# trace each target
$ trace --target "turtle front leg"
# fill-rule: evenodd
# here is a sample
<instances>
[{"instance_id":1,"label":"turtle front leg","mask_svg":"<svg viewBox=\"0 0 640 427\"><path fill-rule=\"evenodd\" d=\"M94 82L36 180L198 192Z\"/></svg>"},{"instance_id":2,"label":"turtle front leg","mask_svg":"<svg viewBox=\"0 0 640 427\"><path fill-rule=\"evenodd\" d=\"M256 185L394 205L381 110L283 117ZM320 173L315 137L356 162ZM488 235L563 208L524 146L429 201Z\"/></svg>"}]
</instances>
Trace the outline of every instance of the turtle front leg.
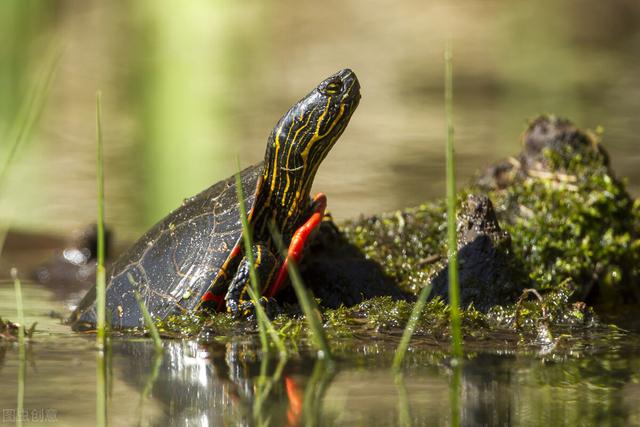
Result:
<instances>
[{"instance_id":1,"label":"turtle front leg","mask_svg":"<svg viewBox=\"0 0 640 427\"><path fill-rule=\"evenodd\" d=\"M311 214L305 223L298 228L294 233L289 244L287 256L279 270L277 275L271 287L266 290L266 295L273 298L279 291L284 284L288 276L288 264L291 262L298 264L302 257L304 248L311 234L325 218L325 214L327 203L327 199L325 193L319 193L312 199L311 210Z\"/></svg>"},{"instance_id":2,"label":"turtle front leg","mask_svg":"<svg viewBox=\"0 0 640 427\"><path fill-rule=\"evenodd\" d=\"M250 275L250 263L248 257L244 256L241 260L236 273L228 288L225 298L227 310L235 316L246 316L250 315L253 308L253 304L247 290L247 286L251 286ZM252 248L254 264L259 285L262 292L270 283L278 265L278 261L274 254L265 246L260 244L255 244ZM261 301L265 306L270 302L271 298L262 297Z\"/></svg>"}]
</instances>

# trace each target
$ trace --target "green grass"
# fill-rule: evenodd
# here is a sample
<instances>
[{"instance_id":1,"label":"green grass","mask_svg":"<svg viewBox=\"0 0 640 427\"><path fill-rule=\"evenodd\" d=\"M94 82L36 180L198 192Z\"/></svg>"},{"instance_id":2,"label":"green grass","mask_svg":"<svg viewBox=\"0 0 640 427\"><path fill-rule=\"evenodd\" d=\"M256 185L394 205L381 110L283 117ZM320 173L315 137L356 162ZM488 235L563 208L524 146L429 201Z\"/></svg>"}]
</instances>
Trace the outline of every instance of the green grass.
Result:
<instances>
[{"instance_id":1,"label":"green grass","mask_svg":"<svg viewBox=\"0 0 640 427\"><path fill-rule=\"evenodd\" d=\"M236 85L237 63L244 49L238 49L236 43L237 29L234 25L236 5L231 2L200 0L183 1L178 8L172 7L170 2L154 0L142 0L128 3L119 10L129 12L136 37L131 42L132 65L137 68L128 82L133 92L132 101L137 103L141 136L139 146L144 155L135 163L136 167L144 169L147 180L143 191L139 193L143 209L140 220L150 226L181 202L185 194L192 193L209 185L213 172L218 179L230 176L235 172L232 158L235 148L229 141L235 133L230 116L234 111L235 94L227 89ZM207 167L184 167L184 165L197 165L207 158Z\"/></svg>"},{"instance_id":2,"label":"green grass","mask_svg":"<svg viewBox=\"0 0 640 427\"><path fill-rule=\"evenodd\" d=\"M24 397L25 385L26 363L25 332L25 323L23 307L22 289L20 279L19 281L17 270L14 268L11 269L11 275L14 281L16 304L19 325L18 330L19 361L18 380L17 402L16 411L16 426L22 426L22 416L24 408Z\"/></svg>"},{"instance_id":3,"label":"green grass","mask_svg":"<svg viewBox=\"0 0 640 427\"><path fill-rule=\"evenodd\" d=\"M450 319L452 342L452 352L455 357L461 357L462 350L461 316L459 306L459 291L456 223L456 206L457 200L454 151L454 143L453 139L454 133L452 113L453 100L452 95L453 90L452 52L449 44L445 49L445 107L447 136L446 147L446 181L447 195L446 199L447 211L447 244L448 242ZM430 284L422 289L405 329L394 358L392 366L393 370L398 371L402 365L412 336L432 288Z\"/></svg>"},{"instance_id":4,"label":"green grass","mask_svg":"<svg viewBox=\"0 0 640 427\"><path fill-rule=\"evenodd\" d=\"M138 305L143 315L146 325L153 340L154 345L156 352L163 352L163 346L161 338L157 328L153 321L149 312L146 306L142 300L138 292L136 290L134 293ZM130 273L128 273L130 283L134 283Z\"/></svg>"},{"instance_id":5,"label":"green grass","mask_svg":"<svg viewBox=\"0 0 640 427\"><path fill-rule=\"evenodd\" d=\"M103 427L107 425L107 366L105 353L109 349L99 349L96 355L97 359L96 376L96 426Z\"/></svg>"},{"instance_id":6,"label":"green grass","mask_svg":"<svg viewBox=\"0 0 640 427\"><path fill-rule=\"evenodd\" d=\"M252 408L252 416L256 426L260 426L269 425L269 418L270 408L265 408L264 404L274 386L279 383L281 377L285 366L287 362L287 358L280 358L273 375L269 377L267 375L268 366L269 362L268 358L263 358L261 362L260 376L257 380L257 385L255 393L255 397Z\"/></svg>"},{"instance_id":7,"label":"green grass","mask_svg":"<svg viewBox=\"0 0 640 427\"><path fill-rule=\"evenodd\" d=\"M448 269L449 289L450 318L453 361L453 375L450 387L451 426L460 426L460 392L462 351L461 315L459 305L459 288L456 223L456 207L457 199L454 148L453 103L453 78L452 49L450 43L447 43L444 56L445 60L445 104L447 128L446 160L447 192L446 200L447 208L447 225L448 257L449 265Z\"/></svg>"},{"instance_id":8,"label":"green grass","mask_svg":"<svg viewBox=\"0 0 640 427\"><path fill-rule=\"evenodd\" d=\"M104 349L106 336L106 280L105 265L104 214L104 163L103 152L101 92L98 91L96 95L96 125L97 157L96 163L97 177L97 259L96 282L97 325L97 342L99 349Z\"/></svg>"},{"instance_id":9,"label":"green grass","mask_svg":"<svg viewBox=\"0 0 640 427\"><path fill-rule=\"evenodd\" d=\"M432 289L432 285L429 284L423 288L413 308L411 315L403 332L401 340L395 353L393 362L392 369L397 372L400 370L408 349L410 341L412 337L425 306Z\"/></svg>"},{"instance_id":10,"label":"green grass","mask_svg":"<svg viewBox=\"0 0 640 427\"><path fill-rule=\"evenodd\" d=\"M305 387L302 410L303 414L303 425L308 426L316 426L321 424L322 416L321 418L323 398L327 389L336 372L334 361L325 359L317 359L313 371Z\"/></svg>"},{"instance_id":11,"label":"green grass","mask_svg":"<svg viewBox=\"0 0 640 427\"><path fill-rule=\"evenodd\" d=\"M252 247L253 249L252 231L248 223L247 215L240 175L240 167L238 161L238 172L236 175L236 191L240 209L240 213L243 231L243 240L245 249L244 254L248 261L250 266L250 276L251 286L246 287L254 305L259 331L262 349L264 354L268 354L269 350L267 335L268 334L281 355L286 355L287 352L284 343L276 330L273 326L260 302L260 288L258 278L255 269Z\"/></svg>"},{"instance_id":12,"label":"green grass","mask_svg":"<svg viewBox=\"0 0 640 427\"><path fill-rule=\"evenodd\" d=\"M453 80L452 49L449 42L445 49L445 104L447 135L446 152L447 226L449 290L450 318L451 326L452 350L454 357L462 357L462 350L461 317L459 303L458 261L457 250L456 217L456 207L457 199L454 148L453 103Z\"/></svg>"},{"instance_id":13,"label":"green grass","mask_svg":"<svg viewBox=\"0 0 640 427\"><path fill-rule=\"evenodd\" d=\"M450 394L451 423L451 426L456 427L460 426L461 402L461 398L462 364L460 359L454 359L453 361L451 382L449 390Z\"/></svg>"},{"instance_id":14,"label":"green grass","mask_svg":"<svg viewBox=\"0 0 640 427\"><path fill-rule=\"evenodd\" d=\"M96 293L97 315L97 345L98 349L97 356L97 394L96 399L97 425L104 427L107 423L107 373L105 359L105 353L107 349L106 330L106 277L104 263L104 169L103 148L101 92L96 93L96 125L97 157L96 161L97 179L97 246Z\"/></svg>"},{"instance_id":15,"label":"green grass","mask_svg":"<svg viewBox=\"0 0 640 427\"><path fill-rule=\"evenodd\" d=\"M29 139L35 124L38 120L44 107L45 101L50 91L55 74L61 55L60 50L54 50L50 57L46 59L36 83L26 95L25 100L20 107L15 120L4 140L7 145L7 151L0 163L0 188L2 187L7 176L11 165L19 148Z\"/></svg>"},{"instance_id":16,"label":"green grass","mask_svg":"<svg viewBox=\"0 0 640 427\"><path fill-rule=\"evenodd\" d=\"M144 404L147 398L148 399L150 395L154 385L157 379L160 374L160 370L164 356L162 351L156 351L154 357L154 362L152 370L150 375L145 384L144 388L141 393L140 397L140 401L138 407L138 425L140 426L145 425L142 420L145 420L144 415ZM146 419L146 425L150 424L148 419Z\"/></svg>"},{"instance_id":17,"label":"green grass","mask_svg":"<svg viewBox=\"0 0 640 427\"><path fill-rule=\"evenodd\" d=\"M408 393L406 387L403 374L399 372L394 376L394 380L396 387L398 395L398 417L399 415L398 425L404 427L408 427L412 426L411 412L410 409Z\"/></svg>"},{"instance_id":18,"label":"green grass","mask_svg":"<svg viewBox=\"0 0 640 427\"><path fill-rule=\"evenodd\" d=\"M313 339L312 341L319 352L320 357L332 360L332 355L327 337L321 322L321 313L315 301L309 294L303 282L296 264L291 258L287 264L289 277L308 324L309 329L312 333ZM275 225L270 224L270 230L276 247L283 257L286 257L288 253L279 231L275 227Z\"/></svg>"}]
</instances>

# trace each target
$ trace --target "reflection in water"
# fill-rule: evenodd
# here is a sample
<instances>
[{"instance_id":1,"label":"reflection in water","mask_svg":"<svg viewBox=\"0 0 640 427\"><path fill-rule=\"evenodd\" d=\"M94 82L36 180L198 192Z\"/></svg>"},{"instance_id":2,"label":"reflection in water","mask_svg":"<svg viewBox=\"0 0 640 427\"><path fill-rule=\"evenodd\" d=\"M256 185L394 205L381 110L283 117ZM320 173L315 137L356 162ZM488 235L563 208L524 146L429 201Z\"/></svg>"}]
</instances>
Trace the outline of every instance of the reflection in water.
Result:
<instances>
[{"instance_id":1,"label":"reflection in water","mask_svg":"<svg viewBox=\"0 0 640 427\"><path fill-rule=\"evenodd\" d=\"M415 342L402 377L394 376L389 369L396 344L384 345L372 338L345 342L334 366L299 354L287 360L260 359L259 343L248 340L226 343L164 340L164 353L157 354L151 340L114 338L106 369L108 421L114 425L261 425L267 422L271 425L452 425L458 415L460 425L509 425L522 423L536 425L632 425L640 421L640 390L636 385L640 380L640 337L626 334L616 337L594 337L551 354L524 349L517 351L492 351L489 343L467 354L456 375L446 348L423 348ZM75 334L58 335L50 339L42 334L28 345L24 408L56 408L59 422L76 425L93 424L96 416L94 336L80 337ZM20 366L17 347L0 342L0 402L3 407L14 407ZM459 380L459 411L449 398Z\"/></svg>"},{"instance_id":2,"label":"reflection in water","mask_svg":"<svg viewBox=\"0 0 640 427\"><path fill-rule=\"evenodd\" d=\"M96 422L97 426L102 427L106 426L108 417L107 408L107 404L108 386L110 378L108 366L109 366L111 352L110 352L108 348L105 350L97 350L96 355L96 417Z\"/></svg>"},{"instance_id":3,"label":"reflection in water","mask_svg":"<svg viewBox=\"0 0 640 427\"><path fill-rule=\"evenodd\" d=\"M116 369L121 369L124 380L144 395L150 389L149 395L161 402L163 408L162 421L158 420L157 424L162 425L170 422L173 425L195 425L222 417L223 419L229 416L232 403L227 385L217 380L218 376L215 372L215 368L207 359L203 351L195 342L169 341L165 342L165 349L155 381L151 384L148 379L152 378L157 359L154 347L147 342L139 341L126 341L113 344Z\"/></svg>"},{"instance_id":4,"label":"reflection in water","mask_svg":"<svg viewBox=\"0 0 640 427\"><path fill-rule=\"evenodd\" d=\"M622 396L626 385L637 380L638 355L608 366L601 360L608 360L614 355L600 354L601 359L560 356L542 360L530 355L478 353L467 357L463 364L453 368L446 358L434 363L433 355L424 354L424 361L417 353L403 376L394 376L387 368L361 369L372 356L356 356L367 352L367 344L357 345L364 353L354 352L336 366L304 357L278 361L258 358L256 343L200 344L194 341L164 341L165 353L160 358L156 356L152 343L146 340L114 341L114 381L122 380L145 396L160 404L162 410L146 421L142 407L137 412L140 419L153 425L261 425L268 420L271 425L350 425L357 422L366 425L427 425L449 423L453 425L509 425L522 421L554 425L561 420L569 425L601 423L626 424L639 417L638 407L628 402L640 403L639 394ZM388 351L377 348L376 360L391 360L392 347ZM449 392L460 396L459 404L449 400Z\"/></svg>"},{"instance_id":5,"label":"reflection in water","mask_svg":"<svg viewBox=\"0 0 640 427\"><path fill-rule=\"evenodd\" d=\"M395 377L396 384L398 396L398 416L399 420L398 424L403 427L408 427L412 425L408 394L407 391L404 379L404 374L398 373Z\"/></svg>"},{"instance_id":6,"label":"reflection in water","mask_svg":"<svg viewBox=\"0 0 640 427\"><path fill-rule=\"evenodd\" d=\"M147 394L162 403L163 414L152 421L153 425L210 425L232 420L235 425L245 425L260 424L268 419L274 425L300 425L304 417L304 425L314 425L312 421L322 419L322 399L334 369L326 361L305 359L289 363L285 360L257 359L254 344L230 343L226 345L218 344L199 344L194 341L164 341L164 354L158 355L148 341L124 341L114 343L113 352L116 359L116 369L122 369L121 373L116 372L116 378L121 377L136 389L141 390L141 406ZM308 376L305 387L298 382ZM144 412L142 406L138 411L141 419Z\"/></svg>"}]
</instances>

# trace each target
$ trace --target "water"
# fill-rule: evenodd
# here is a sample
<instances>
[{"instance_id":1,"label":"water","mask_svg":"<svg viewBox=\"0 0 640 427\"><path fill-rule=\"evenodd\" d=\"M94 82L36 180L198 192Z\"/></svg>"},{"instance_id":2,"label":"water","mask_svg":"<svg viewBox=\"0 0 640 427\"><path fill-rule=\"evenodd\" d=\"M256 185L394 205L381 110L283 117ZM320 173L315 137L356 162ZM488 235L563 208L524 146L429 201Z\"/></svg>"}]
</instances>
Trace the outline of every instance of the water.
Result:
<instances>
[{"instance_id":1,"label":"water","mask_svg":"<svg viewBox=\"0 0 640 427\"><path fill-rule=\"evenodd\" d=\"M327 193L332 214L339 219L408 207L444 194L444 40L452 34L454 54L454 112L457 160L461 186L478 169L519 151L518 139L527 119L548 111L567 116L584 128L604 127L604 142L619 176L629 178L630 190L637 195L639 186L637 136L640 131L640 55L640 5L635 2L570 1L514 2L505 0L429 2L410 0L399 6L390 1L322 2L212 2L198 0L180 12L162 2L10 2L13 6L29 3L30 10L0 35L17 53L0 64L8 95L30 83L28 70L37 65L51 40L63 46L63 55L52 92L30 147L21 152L0 204L0 218L22 228L70 232L95 220L95 91L103 90L106 167L107 219L122 240L132 240L186 197L235 172L237 154L245 166L263 157L266 138L281 114L326 76L347 65L357 72L362 85L362 102L346 132L319 170L314 189ZM12 120L10 106L0 113L0 128ZM20 93L4 101L19 103Z\"/></svg>"},{"instance_id":2,"label":"water","mask_svg":"<svg viewBox=\"0 0 640 427\"><path fill-rule=\"evenodd\" d=\"M601 330L581 334L575 330L552 346L538 344L520 345L516 336L504 335L480 342L468 339L462 366L452 365L447 345L422 336L414 339L401 379L389 370L399 335L397 331L332 342L339 358L334 367L318 360L305 351L281 363L277 359L261 360L258 356L258 340L239 336L229 342L200 343L188 340L164 340L164 354L157 356L151 342L145 339L114 337L107 356L108 414L110 425L257 425L259 420L271 419L271 425L297 425L309 415L320 425L399 425L408 420L414 425L452 425L451 382L459 374L460 425L638 425L640 421L640 351L640 337L634 334ZM95 422L96 388L96 354L94 336L73 333L58 320L49 316L50 312L67 313L66 302L39 285L27 284L24 288L27 323L38 321L37 332L27 348L24 408L34 417L41 413L55 416L56 425L89 425ZM16 344L0 343L0 405L5 418L16 405L19 360ZM16 319L12 287L4 283L0 289L0 310L7 318Z\"/></svg>"}]
</instances>

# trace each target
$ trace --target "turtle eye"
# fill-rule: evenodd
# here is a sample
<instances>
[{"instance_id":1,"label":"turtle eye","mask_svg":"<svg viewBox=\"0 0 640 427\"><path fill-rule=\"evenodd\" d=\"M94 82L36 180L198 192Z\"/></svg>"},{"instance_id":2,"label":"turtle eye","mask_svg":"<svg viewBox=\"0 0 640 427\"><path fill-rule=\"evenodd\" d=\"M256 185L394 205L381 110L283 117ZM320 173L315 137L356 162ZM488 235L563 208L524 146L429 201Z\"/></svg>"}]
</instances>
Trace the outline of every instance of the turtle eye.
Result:
<instances>
[{"instance_id":1,"label":"turtle eye","mask_svg":"<svg viewBox=\"0 0 640 427\"><path fill-rule=\"evenodd\" d=\"M342 82L339 80L334 80L329 82L322 88L322 92L327 95L334 95L340 92L342 88Z\"/></svg>"}]
</instances>

